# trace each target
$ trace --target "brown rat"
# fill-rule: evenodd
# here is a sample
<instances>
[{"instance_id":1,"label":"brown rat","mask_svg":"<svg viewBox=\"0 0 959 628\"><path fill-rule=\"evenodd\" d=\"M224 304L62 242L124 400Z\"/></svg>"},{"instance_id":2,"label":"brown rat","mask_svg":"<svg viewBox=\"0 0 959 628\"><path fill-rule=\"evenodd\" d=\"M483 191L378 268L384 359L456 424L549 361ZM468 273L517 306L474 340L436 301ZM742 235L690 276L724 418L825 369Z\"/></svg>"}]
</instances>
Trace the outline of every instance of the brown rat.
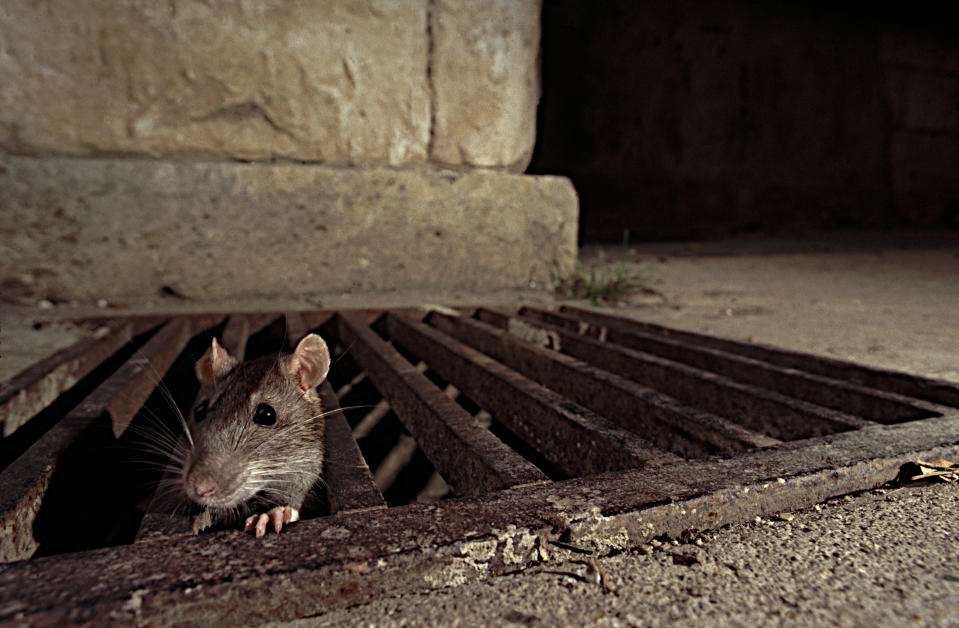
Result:
<instances>
[{"instance_id":1,"label":"brown rat","mask_svg":"<svg viewBox=\"0 0 959 628\"><path fill-rule=\"evenodd\" d=\"M297 521L305 498L321 474L324 455L324 413L316 388L326 377L331 362L327 344L317 334L309 334L300 341L292 355L265 357L241 363L214 340L194 367L202 388L188 422L189 449L183 460L181 476L183 490L188 498L217 516L237 517L246 514L244 529L261 538L270 522L278 533L285 523Z\"/></svg>"}]
</instances>

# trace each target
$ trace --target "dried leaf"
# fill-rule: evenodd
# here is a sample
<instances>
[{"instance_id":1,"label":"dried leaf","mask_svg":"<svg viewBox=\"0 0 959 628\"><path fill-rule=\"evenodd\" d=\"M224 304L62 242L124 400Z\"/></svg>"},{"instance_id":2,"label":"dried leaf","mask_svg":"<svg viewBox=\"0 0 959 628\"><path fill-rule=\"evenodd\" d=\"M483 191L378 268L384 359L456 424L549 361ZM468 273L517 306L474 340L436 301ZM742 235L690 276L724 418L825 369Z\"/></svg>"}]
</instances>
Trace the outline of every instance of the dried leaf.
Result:
<instances>
[{"instance_id":1,"label":"dried leaf","mask_svg":"<svg viewBox=\"0 0 959 628\"><path fill-rule=\"evenodd\" d=\"M193 523L193 533L196 534L208 528L213 524L211 511L204 509L203 511L195 516Z\"/></svg>"},{"instance_id":2,"label":"dried leaf","mask_svg":"<svg viewBox=\"0 0 959 628\"><path fill-rule=\"evenodd\" d=\"M935 480L949 482L956 482L959 477L959 465L946 460L940 459L933 461L928 461L918 460L907 463L901 467L898 479L900 483L915 482L927 480Z\"/></svg>"}]
</instances>

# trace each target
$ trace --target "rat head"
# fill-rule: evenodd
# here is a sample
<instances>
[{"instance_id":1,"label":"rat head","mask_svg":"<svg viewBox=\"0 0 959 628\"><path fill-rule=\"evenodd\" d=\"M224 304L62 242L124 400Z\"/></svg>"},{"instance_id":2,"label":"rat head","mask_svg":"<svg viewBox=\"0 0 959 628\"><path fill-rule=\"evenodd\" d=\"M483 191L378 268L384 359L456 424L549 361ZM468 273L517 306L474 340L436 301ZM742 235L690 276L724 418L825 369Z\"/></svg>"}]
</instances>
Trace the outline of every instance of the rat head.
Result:
<instances>
[{"instance_id":1,"label":"rat head","mask_svg":"<svg viewBox=\"0 0 959 628\"><path fill-rule=\"evenodd\" d=\"M308 334L298 345L293 354L260 358L242 364L215 340L194 367L202 388L188 422L193 444L182 468L183 488L188 498L201 506L216 510L237 511L255 495L284 506L302 498L319 476L322 465L324 424L322 410L316 388L326 377L330 364L330 355L326 344L317 334Z\"/></svg>"}]
</instances>

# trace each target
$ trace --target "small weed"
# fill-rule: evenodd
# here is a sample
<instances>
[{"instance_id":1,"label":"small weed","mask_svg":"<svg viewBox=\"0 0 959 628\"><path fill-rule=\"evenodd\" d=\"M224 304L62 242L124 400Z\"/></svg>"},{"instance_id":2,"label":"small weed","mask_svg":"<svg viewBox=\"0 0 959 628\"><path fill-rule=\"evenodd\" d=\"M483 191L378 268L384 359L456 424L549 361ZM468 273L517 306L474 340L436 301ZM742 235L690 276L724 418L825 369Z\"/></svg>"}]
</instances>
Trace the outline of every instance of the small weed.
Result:
<instances>
[{"instance_id":1,"label":"small weed","mask_svg":"<svg viewBox=\"0 0 959 628\"><path fill-rule=\"evenodd\" d=\"M645 268L630 268L627 262L628 231L624 236L623 252L619 262L611 267L603 258L586 264L578 259L574 271L569 275L561 277L554 274L555 293L559 298L589 300L594 306L620 303L635 295L644 295L657 296L666 302L666 296L649 285L652 280L652 274Z\"/></svg>"}]
</instances>

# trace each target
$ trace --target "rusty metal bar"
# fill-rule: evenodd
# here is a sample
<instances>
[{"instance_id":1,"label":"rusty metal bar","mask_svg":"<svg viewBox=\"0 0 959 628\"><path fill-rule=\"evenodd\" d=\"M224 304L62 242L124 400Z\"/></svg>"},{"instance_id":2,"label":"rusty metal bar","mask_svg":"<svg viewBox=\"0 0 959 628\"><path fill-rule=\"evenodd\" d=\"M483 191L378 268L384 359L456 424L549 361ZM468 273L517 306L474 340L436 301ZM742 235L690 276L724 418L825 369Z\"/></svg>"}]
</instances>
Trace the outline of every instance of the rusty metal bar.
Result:
<instances>
[{"instance_id":1,"label":"rusty metal bar","mask_svg":"<svg viewBox=\"0 0 959 628\"><path fill-rule=\"evenodd\" d=\"M32 525L61 454L86 430L99 420L108 420L115 436L119 437L188 341L190 333L190 321L184 317L167 324L150 339L139 351L0 474L0 486L5 487L0 497L0 530L13 530L13 534L0 536L0 560L16 560L29 557L39 546L32 534Z\"/></svg>"},{"instance_id":2,"label":"rusty metal bar","mask_svg":"<svg viewBox=\"0 0 959 628\"><path fill-rule=\"evenodd\" d=\"M72 387L133 338L135 325L131 322L111 324L104 334L97 334L81 340L26 369L0 386L0 421L3 437L8 437L31 418L50 404L61 394Z\"/></svg>"},{"instance_id":3,"label":"rusty metal bar","mask_svg":"<svg viewBox=\"0 0 959 628\"><path fill-rule=\"evenodd\" d=\"M536 308L524 308L519 312L522 316L548 323L601 340L641 351L645 351L704 370L720 373L727 377L779 392L785 395L872 420L885 423L939 416L950 411L947 407L823 376L783 367L760 360L713 348L697 346L694 342L626 328L612 323L598 325L569 315Z\"/></svg>"},{"instance_id":4,"label":"rusty metal bar","mask_svg":"<svg viewBox=\"0 0 959 628\"><path fill-rule=\"evenodd\" d=\"M511 486L547 480L539 469L511 450L488 431L477 425L474 419L420 373L393 348L379 337L360 319L352 314L341 313L337 318L340 341L351 346L351 355L364 369L415 439L426 456L459 496L471 496Z\"/></svg>"},{"instance_id":5,"label":"rusty metal bar","mask_svg":"<svg viewBox=\"0 0 959 628\"><path fill-rule=\"evenodd\" d=\"M793 368L835 379L854 382L873 389L881 390L954 408L959 408L959 384L951 382L865 366L851 362L784 349L764 344L747 342L671 328L651 323L571 306L562 306L561 311L572 313L586 321L600 325L613 324L662 336L689 340L704 347L714 348L772 363L788 368Z\"/></svg>"},{"instance_id":6,"label":"rusty metal bar","mask_svg":"<svg viewBox=\"0 0 959 628\"><path fill-rule=\"evenodd\" d=\"M727 453L776 444L780 441L747 429L724 418L680 403L668 396L575 358L528 343L488 324L464 317L433 314L429 322L447 334L520 371L543 385L559 391L573 401L594 411L651 442L658 447L688 457L698 457L718 453Z\"/></svg>"},{"instance_id":7,"label":"rusty metal bar","mask_svg":"<svg viewBox=\"0 0 959 628\"><path fill-rule=\"evenodd\" d=\"M563 397L465 344L453 339L422 323L390 314L385 321L391 338L432 366L434 370L488 410L494 417L565 473L572 476L674 461L678 459L675 455L662 451L647 441Z\"/></svg>"},{"instance_id":8,"label":"rusty metal bar","mask_svg":"<svg viewBox=\"0 0 959 628\"><path fill-rule=\"evenodd\" d=\"M717 459L693 463L693 478L687 464L665 465L555 483L548 490L532 485L475 498L362 512L348 518L332 517L301 522L266 542L253 543L238 531L223 531L197 538L156 539L144 543L57 556L0 566L0 623L43 625L70 623L204 624L248 622L252 616L283 622L409 592L424 592L449 586L466 573L478 580L551 560L549 541L563 539L591 547L597 555L634 547L662 534L677 536L685 531L707 529L813 505L830 497L873 487L895 478L904 461L959 456L959 415L889 426L877 427L749 452L730 460Z\"/></svg>"},{"instance_id":9,"label":"rusty metal bar","mask_svg":"<svg viewBox=\"0 0 959 628\"><path fill-rule=\"evenodd\" d=\"M129 362L131 373L129 385L111 399L105 409L112 421L114 435L118 438L124 431L191 337L191 321L187 319L175 319L163 327ZM78 416L84 416L84 412L92 413L97 406L88 403L91 399L96 402L96 391L71 414ZM212 323L208 320L200 322L194 320L193 325L203 328Z\"/></svg>"},{"instance_id":10,"label":"rusty metal bar","mask_svg":"<svg viewBox=\"0 0 959 628\"><path fill-rule=\"evenodd\" d=\"M225 348L235 357L240 360L244 359L248 338L254 331L250 318L241 314L234 314L230 316L221 338L221 344Z\"/></svg>"},{"instance_id":11,"label":"rusty metal bar","mask_svg":"<svg viewBox=\"0 0 959 628\"><path fill-rule=\"evenodd\" d=\"M328 502L331 513L356 511L366 509L385 508L386 504L382 495L375 485L370 471L353 436L329 382L324 382L320 388L323 411L327 413L325 430L326 442L326 456L324 464L324 475Z\"/></svg>"},{"instance_id":12,"label":"rusty metal bar","mask_svg":"<svg viewBox=\"0 0 959 628\"><path fill-rule=\"evenodd\" d=\"M865 427L873 422L733 380L723 376L647 353L613 345L545 323L523 319L509 318L509 332L525 339L544 341L549 346L660 391L691 405L707 409L744 426L781 440L794 440Z\"/></svg>"},{"instance_id":13,"label":"rusty metal bar","mask_svg":"<svg viewBox=\"0 0 959 628\"><path fill-rule=\"evenodd\" d=\"M291 350L296 348L297 344L307 333L311 327L308 326L303 316L298 312L288 312L284 314L287 342Z\"/></svg>"}]
</instances>

